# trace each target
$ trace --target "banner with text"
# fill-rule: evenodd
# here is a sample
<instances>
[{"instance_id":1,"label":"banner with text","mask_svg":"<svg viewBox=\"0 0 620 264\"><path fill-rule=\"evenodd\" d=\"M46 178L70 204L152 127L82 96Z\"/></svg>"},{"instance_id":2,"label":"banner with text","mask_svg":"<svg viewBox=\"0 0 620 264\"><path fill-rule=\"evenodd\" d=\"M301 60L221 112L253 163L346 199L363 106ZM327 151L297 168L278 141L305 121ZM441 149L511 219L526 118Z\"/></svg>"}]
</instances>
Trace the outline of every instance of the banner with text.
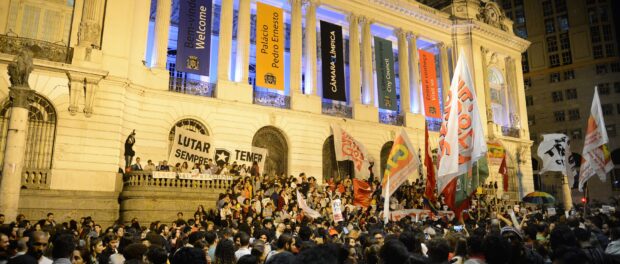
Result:
<instances>
[{"instance_id":1,"label":"banner with text","mask_svg":"<svg viewBox=\"0 0 620 264\"><path fill-rule=\"evenodd\" d=\"M419 56L420 71L423 93L425 116L433 118L441 118L440 104L438 92L435 57L433 53L422 50L418 50Z\"/></svg>"},{"instance_id":2,"label":"banner with text","mask_svg":"<svg viewBox=\"0 0 620 264\"><path fill-rule=\"evenodd\" d=\"M232 143L218 143L215 152L215 157L214 161L219 165L226 163L233 164L235 161L240 167L237 169L243 173L247 172L249 173L252 166L253 162L257 162L259 167L259 171L263 171L266 158L268 154L268 149L253 146L251 147L242 147Z\"/></svg>"},{"instance_id":3,"label":"banner with text","mask_svg":"<svg viewBox=\"0 0 620 264\"><path fill-rule=\"evenodd\" d=\"M178 25L176 64L176 71L187 72L202 75L209 75L210 59L211 31L212 9L212 0L180 0L179 20Z\"/></svg>"},{"instance_id":4,"label":"banner with text","mask_svg":"<svg viewBox=\"0 0 620 264\"><path fill-rule=\"evenodd\" d=\"M285 90L284 81L284 62L285 34L282 9L258 2L257 1L256 50L256 85L265 88L281 90Z\"/></svg>"},{"instance_id":5,"label":"banner with text","mask_svg":"<svg viewBox=\"0 0 620 264\"><path fill-rule=\"evenodd\" d=\"M212 141L209 135L205 135L179 127L176 127L171 149L170 151L168 160L170 164L188 162L191 168L193 164L206 164L210 158L213 158L213 154Z\"/></svg>"},{"instance_id":6,"label":"banner with text","mask_svg":"<svg viewBox=\"0 0 620 264\"><path fill-rule=\"evenodd\" d=\"M323 94L323 98L346 102L346 96L345 79L344 67L343 44L342 29L340 26L324 21L320 21L321 41L322 80Z\"/></svg>"},{"instance_id":7,"label":"banner with text","mask_svg":"<svg viewBox=\"0 0 620 264\"><path fill-rule=\"evenodd\" d=\"M500 165L504 159L506 154L506 151L504 147L500 141L490 141L488 142L487 143L487 151L488 163L492 165Z\"/></svg>"},{"instance_id":8,"label":"banner with text","mask_svg":"<svg viewBox=\"0 0 620 264\"><path fill-rule=\"evenodd\" d=\"M396 91L394 68L394 56L391 41L378 37L374 37L376 66L376 75L377 77L379 108L397 111Z\"/></svg>"}]
</instances>

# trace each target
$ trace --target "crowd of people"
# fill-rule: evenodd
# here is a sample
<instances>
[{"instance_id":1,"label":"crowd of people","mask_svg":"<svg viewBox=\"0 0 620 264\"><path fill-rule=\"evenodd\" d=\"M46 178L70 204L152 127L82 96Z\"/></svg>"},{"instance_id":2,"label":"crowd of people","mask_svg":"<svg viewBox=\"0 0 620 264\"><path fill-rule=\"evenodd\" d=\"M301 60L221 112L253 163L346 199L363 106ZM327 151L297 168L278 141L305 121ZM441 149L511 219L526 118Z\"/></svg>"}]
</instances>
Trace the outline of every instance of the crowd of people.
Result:
<instances>
[{"instance_id":1,"label":"crowd of people","mask_svg":"<svg viewBox=\"0 0 620 264\"><path fill-rule=\"evenodd\" d=\"M137 219L103 228L91 216L57 224L51 212L45 219L30 222L22 215L13 220L0 215L0 264L27 263L153 263L157 264L206 263L265 263L269 264L292 263L345 263L349 264L404 263L464 263L468 264L495 263L620 263L620 214L612 210L601 211L590 208L589 212L554 213L539 207L520 204L476 203L460 217L450 219L436 215L420 219L405 217L396 221L383 222L380 183L372 178L368 180L372 190L370 205L366 207L354 205L355 196L351 178L319 185L315 178L301 174L296 177L257 175L236 178L230 188L220 195L218 200L207 209L200 205L191 217L179 212L175 221L140 224ZM401 186L390 202L391 210L425 207L423 182L417 182ZM335 221L332 202L340 199L342 219ZM316 210L321 216L313 218L308 210ZM440 198L436 206L442 207Z\"/></svg>"},{"instance_id":2,"label":"crowd of people","mask_svg":"<svg viewBox=\"0 0 620 264\"><path fill-rule=\"evenodd\" d=\"M169 165L167 160L160 161L156 166L150 158L145 165L142 164L140 157L137 157L135 163L125 168L125 170L119 169L123 172L142 171L150 172L154 171L201 174L219 175L248 176L259 175L259 167L257 162L253 162L252 166L247 166L244 164L237 164L236 160L234 163L221 162L218 164L213 161L213 159L209 159L206 163L202 164L197 163L190 167L187 161L182 163L178 162L173 165Z\"/></svg>"}]
</instances>

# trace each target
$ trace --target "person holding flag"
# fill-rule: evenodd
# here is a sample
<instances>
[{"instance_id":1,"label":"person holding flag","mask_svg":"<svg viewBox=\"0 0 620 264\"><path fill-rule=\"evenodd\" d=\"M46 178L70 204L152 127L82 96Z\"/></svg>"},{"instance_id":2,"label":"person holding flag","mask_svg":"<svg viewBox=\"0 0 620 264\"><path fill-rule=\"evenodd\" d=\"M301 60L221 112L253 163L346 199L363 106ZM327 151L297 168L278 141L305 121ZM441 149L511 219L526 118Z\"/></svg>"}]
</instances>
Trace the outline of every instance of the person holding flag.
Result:
<instances>
[{"instance_id":1,"label":"person holding flag","mask_svg":"<svg viewBox=\"0 0 620 264\"><path fill-rule=\"evenodd\" d=\"M457 181L460 175L467 175L472 172L475 163L486 155L487 147L480 117L474 85L469 66L463 50L461 50L459 55L445 108L440 131L440 139L439 144L440 148L437 180L439 193L443 193L449 206L460 219L460 210L463 206L456 203ZM481 168L487 172L486 161L479 165L477 170ZM460 186L462 190L466 186Z\"/></svg>"},{"instance_id":2,"label":"person holding flag","mask_svg":"<svg viewBox=\"0 0 620 264\"><path fill-rule=\"evenodd\" d=\"M407 134L404 129L403 128L395 139L387 159L385 172L382 181L382 195L384 198L384 211L383 213L384 223L388 222L390 214L389 209L389 203L390 197L401 185L407 181L408 177L414 173L419 167L420 162L417 154L411 143Z\"/></svg>"},{"instance_id":3,"label":"person holding flag","mask_svg":"<svg viewBox=\"0 0 620 264\"><path fill-rule=\"evenodd\" d=\"M607 144L609 141L603 116L599 97L597 87L595 87L595 91L591 108L591 113L588 119L586 136L584 142L583 154L583 159L580 170L578 187L581 192L587 180L596 174L603 183L606 179L606 174L610 172L614 166L611 159Z\"/></svg>"},{"instance_id":4,"label":"person holding flag","mask_svg":"<svg viewBox=\"0 0 620 264\"><path fill-rule=\"evenodd\" d=\"M435 205L437 198L435 192L437 187L436 176L436 171L431 154L431 150L429 142L428 125L425 128L425 153L424 164L426 167L427 174L426 178L425 191L423 195L423 200L426 207L434 212L438 211Z\"/></svg>"}]
</instances>

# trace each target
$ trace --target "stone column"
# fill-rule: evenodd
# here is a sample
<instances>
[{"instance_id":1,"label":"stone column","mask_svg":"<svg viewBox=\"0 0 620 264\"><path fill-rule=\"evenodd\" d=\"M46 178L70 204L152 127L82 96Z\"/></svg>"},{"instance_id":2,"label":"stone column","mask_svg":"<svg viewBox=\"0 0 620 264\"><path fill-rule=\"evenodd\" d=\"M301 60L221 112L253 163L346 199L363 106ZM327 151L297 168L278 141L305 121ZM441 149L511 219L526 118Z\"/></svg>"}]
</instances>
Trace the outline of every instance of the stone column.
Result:
<instances>
[{"instance_id":1,"label":"stone column","mask_svg":"<svg viewBox=\"0 0 620 264\"><path fill-rule=\"evenodd\" d=\"M352 106L361 103L361 94L360 73L361 75L360 66L360 48L359 37L358 16L352 13L348 16L349 26L349 69L350 97L350 101Z\"/></svg>"},{"instance_id":2,"label":"stone column","mask_svg":"<svg viewBox=\"0 0 620 264\"><path fill-rule=\"evenodd\" d=\"M248 83L249 69L249 62L250 40L250 0L239 0L238 22L237 35L237 49L236 58L235 81L246 84Z\"/></svg>"},{"instance_id":3,"label":"stone column","mask_svg":"<svg viewBox=\"0 0 620 264\"><path fill-rule=\"evenodd\" d=\"M410 69L410 80L411 100L415 109L411 109L413 113L418 113L424 115L423 103L422 97L423 95L420 86L419 58L417 46L417 40L418 36L410 32L407 36L409 39L409 57Z\"/></svg>"},{"instance_id":4,"label":"stone column","mask_svg":"<svg viewBox=\"0 0 620 264\"><path fill-rule=\"evenodd\" d=\"M489 52L488 48L482 47L481 45L481 57L483 73L483 77L484 83L483 81L484 91L485 101L487 117L487 123L489 124L493 123L493 114L491 104L490 88L488 80L488 66L487 55ZM488 130L491 131L493 130Z\"/></svg>"},{"instance_id":5,"label":"stone column","mask_svg":"<svg viewBox=\"0 0 620 264\"><path fill-rule=\"evenodd\" d=\"M410 72L409 67L409 56L407 40L407 32L401 28L395 30L395 34L398 38L398 49L399 71L400 97L400 110L401 114L410 113L411 111L410 80L409 76Z\"/></svg>"},{"instance_id":6,"label":"stone column","mask_svg":"<svg viewBox=\"0 0 620 264\"><path fill-rule=\"evenodd\" d=\"M151 61L152 67L163 69L167 68L166 67L167 59L167 52L169 36L169 31L171 11L171 0L157 0L156 16L155 20L154 35L154 40L151 57Z\"/></svg>"},{"instance_id":7,"label":"stone column","mask_svg":"<svg viewBox=\"0 0 620 264\"><path fill-rule=\"evenodd\" d=\"M445 103L447 99L447 96L450 90L450 78L449 73L448 56L447 45L446 45L442 42L437 44L439 45L438 46L440 51L440 63L442 80L443 88L443 94L442 92L443 97L443 101L445 105Z\"/></svg>"},{"instance_id":8,"label":"stone column","mask_svg":"<svg viewBox=\"0 0 620 264\"><path fill-rule=\"evenodd\" d=\"M316 42L316 8L319 2L314 0L306 1L306 12L305 16L306 20L305 37L305 80L304 78L306 94L318 95L318 89L316 84L317 80L317 56L316 49L317 51ZM306 92L311 89L311 93Z\"/></svg>"},{"instance_id":9,"label":"stone column","mask_svg":"<svg viewBox=\"0 0 620 264\"><path fill-rule=\"evenodd\" d=\"M100 45L101 29L101 21L102 13L103 9L102 0L84 0L84 2L81 21L79 26L78 41L78 46L83 47L94 47L100 50L99 43ZM169 14L168 17L169 20Z\"/></svg>"},{"instance_id":10,"label":"stone column","mask_svg":"<svg viewBox=\"0 0 620 264\"><path fill-rule=\"evenodd\" d=\"M374 97L373 69L372 63L373 59L372 54L372 44L371 25L372 21L368 18L360 15L359 19L359 23L361 23L362 29L362 51L361 55L362 63L362 85L363 89L362 98L362 103L368 105L375 106Z\"/></svg>"},{"instance_id":11,"label":"stone column","mask_svg":"<svg viewBox=\"0 0 620 264\"><path fill-rule=\"evenodd\" d=\"M225 87L221 87L220 83L230 82L230 76L229 72L230 68L231 50L232 37L233 17L233 0L222 0L221 7L219 37L218 60L218 74L217 72L218 85L217 89L226 89Z\"/></svg>"},{"instance_id":12,"label":"stone column","mask_svg":"<svg viewBox=\"0 0 620 264\"><path fill-rule=\"evenodd\" d=\"M302 0L289 0L291 7L290 54L290 96L292 97L297 94L301 93L301 89L302 47Z\"/></svg>"},{"instance_id":13,"label":"stone column","mask_svg":"<svg viewBox=\"0 0 620 264\"><path fill-rule=\"evenodd\" d=\"M28 79L30 71L32 71L32 57L26 52L22 51L20 55L16 57L16 61L9 64L8 69L11 82L11 86L9 89L9 96L12 103L7 135L2 174L0 182L0 210L9 221L17 216L19 203L24 156L26 148L28 121L29 104L32 99L34 91L28 86Z\"/></svg>"}]
</instances>

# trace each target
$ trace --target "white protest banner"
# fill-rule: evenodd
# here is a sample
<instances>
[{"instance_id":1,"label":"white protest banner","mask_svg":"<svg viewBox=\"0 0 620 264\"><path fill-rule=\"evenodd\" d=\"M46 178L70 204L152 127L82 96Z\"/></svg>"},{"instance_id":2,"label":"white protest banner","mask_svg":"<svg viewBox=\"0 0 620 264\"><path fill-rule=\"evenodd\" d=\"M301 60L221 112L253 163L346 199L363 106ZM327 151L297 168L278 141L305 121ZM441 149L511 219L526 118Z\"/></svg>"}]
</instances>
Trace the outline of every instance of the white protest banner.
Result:
<instances>
[{"instance_id":1,"label":"white protest banner","mask_svg":"<svg viewBox=\"0 0 620 264\"><path fill-rule=\"evenodd\" d=\"M336 223L344 220L343 217L341 210L341 200L339 199L337 199L333 201L332 206L332 210L334 222L336 222Z\"/></svg>"},{"instance_id":2,"label":"white protest banner","mask_svg":"<svg viewBox=\"0 0 620 264\"><path fill-rule=\"evenodd\" d=\"M179 127L176 127L171 149L170 151L168 160L170 164L188 162L189 168L193 167L193 164L204 164L208 163L208 159L213 158L212 142L209 135L205 135Z\"/></svg>"},{"instance_id":3,"label":"white protest banner","mask_svg":"<svg viewBox=\"0 0 620 264\"><path fill-rule=\"evenodd\" d=\"M572 154L570 150L570 140L566 135L562 134L543 134L543 140L539 145L537 152L538 156L543 160L543 167L540 172L541 174L547 171L556 171L561 172L566 175L569 181L569 186L573 186L574 172L574 168L575 164L573 159L571 158Z\"/></svg>"},{"instance_id":4,"label":"white protest banner","mask_svg":"<svg viewBox=\"0 0 620 264\"><path fill-rule=\"evenodd\" d=\"M215 155L215 162L219 165L227 163L231 164L236 163L240 167L237 169L243 173L249 173L254 161L258 163L260 173L263 171L266 158L268 154L268 149L252 146L240 146L239 144L229 143L222 143L218 142L216 146Z\"/></svg>"},{"instance_id":5,"label":"white protest banner","mask_svg":"<svg viewBox=\"0 0 620 264\"><path fill-rule=\"evenodd\" d=\"M161 171L153 171L152 174L155 179L159 178L166 179L174 179L176 178L176 174L175 172Z\"/></svg>"},{"instance_id":6,"label":"white protest banner","mask_svg":"<svg viewBox=\"0 0 620 264\"><path fill-rule=\"evenodd\" d=\"M297 199L299 208L303 211L305 215L311 218L315 219L320 217L322 215L316 211L310 208L303 197L299 192L299 190L297 190Z\"/></svg>"}]
</instances>

